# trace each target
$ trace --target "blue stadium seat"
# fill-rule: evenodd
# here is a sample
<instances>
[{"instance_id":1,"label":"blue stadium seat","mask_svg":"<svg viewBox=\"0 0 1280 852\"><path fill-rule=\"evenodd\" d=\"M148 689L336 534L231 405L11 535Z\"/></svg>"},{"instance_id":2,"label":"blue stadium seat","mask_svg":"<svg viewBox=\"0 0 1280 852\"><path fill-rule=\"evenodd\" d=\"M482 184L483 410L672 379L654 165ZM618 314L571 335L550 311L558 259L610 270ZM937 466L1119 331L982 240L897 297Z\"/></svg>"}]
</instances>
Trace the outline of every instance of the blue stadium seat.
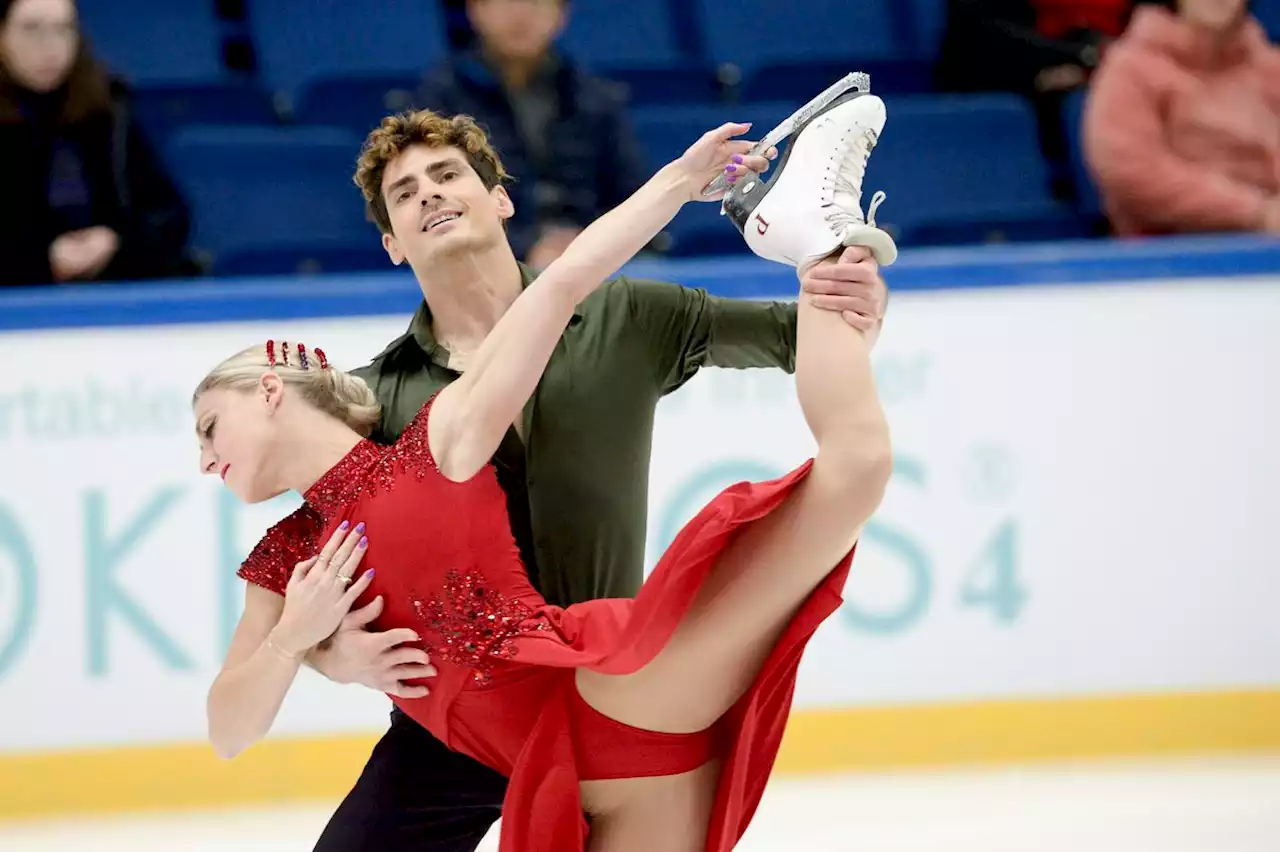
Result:
<instances>
[{"instance_id":1,"label":"blue stadium seat","mask_svg":"<svg viewBox=\"0 0 1280 852\"><path fill-rule=\"evenodd\" d=\"M665 3L614 3L586 0L580 3L570 3L568 10L568 24L559 44L577 60L592 69L603 72L619 68L659 68L681 64L686 58L680 48L671 16Z\"/></svg>"},{"instance_id":2,"label":"blue stadium seat","mask_svg":"<svg viewBox=\"0 0 1280 852\"><path fill-rule=\"evenodd\" d=\"M421 81L418 75L357 76L321 80L303 88L295 108L294 119L301 124L326 125L347 128L364 136L389 114L402 111L413 106L417 89Z\"/></svg>"},{"instance_id":3,"label":"blue stadium seat","mask_svg":"<svg viewBox=\"0 0 1280 852\"><path fill-rule=\"evenodd\" d=\"M79 11L82 25L96 53L112 71L136 85L147 84L220 80L227 76L222 61L222 32L211 2L188 3L171 0L80 0Z\"/></svg>"},{"instance_id":4,"label":"blue stadium seat","mask_svg":"<svg viewBox=\"0 0 1280 852\"><path fill-rule=\"evenodd\" d=\"M1280 0L1254 0L1252 8L1253 13L1263 25L1273 43L1280 43Z\"/></svg>"},{"instance_id":5,"label":"blue stadium seat","mask_svg":"<svg viewBox=\"0 0 1280 852\"><path fill-rule=\"evenodd\" d=\"M717 65L731 63L741 67L747 77L757 69L772 65L793 65L811 62L847 62L852 70L859 70L860 63L905 58L906 48L897 38L888 0L807 0L791 3L774 0L695 0L700 13L700 26L710 60Z\"/></svg>"},{"instance_id":6,"label":"blue stadium seat","mask_svg":"<svg viewBox=\"0 0 1280 852\"><path fill-rule=\"evenodd\" d=\"M914 56L931 62L937 59L946 23L947 8L947 0L910 0L901 8L910 18L910 35Z\"/></svg>"},{"instance_id":7,"label":"blue stadium seat","mask_svg":"<svg viewBox=\"0 0 1280 852\"><path fill-rule=\"evenodd\" d=\"M351 179L361 140L356 135L336 128L226 128L192 127L176 132L167 146L167 160L193 209L194 227L192 245L211 262L211 271L220 272L225 264L242 272L254 271L235 261L236 254L272 258L270 271L279 271L282 255L292 255L292 267L303 266L309 258L365 251L378 245L377 229L365 219L362 200Z\"/></svg>"},{"instance_id":8,"label":"blue stadium seat","mask_svg":"<svg viewBox=\"0 0 1280 852\"><path fill-rule=\"evenodd\" d=\"M626 85L630 102L635 105L693 103L709 103L720 99L721 89L709 64L688 57L682 47L671 7L663 1L655 11L654 4L610 4L596 1L570 4L568 25L558 45L587 70Z\"/></svg>"},{"instance_id":9,"label":"blue stadium seat","mask_svg":"<svg viewBox=\"0 0 1280 852\"><path fill-rule=\"evenodd\" d=\"M727 121L753 122L753 127L747 138L759 138L794 111L798 104L776 103L732 106L687 106L636 108L631 115L637 134L649 158L651 171L677 158L703 133ZM740 235L729 221L719 215L720 205L709 203L689 204L681 211L658 242L659 246L673 256L744 253L748 251Z\"/></svg>"},{"instance_id":10,"label":"blue stadium seat","mask_svg":"<svg viewBox=\"0 0 1280 852\"><path fill-rule=\"evenodd\" d=\"M1068 95L1063 105L1064 115L1064 124L1068 145L1068 155L1073 187L1077 195L1076 204L1077 208L1082 214L1095 220L1104 216L1102 203L1096 186L1086 164L1082 141L1082 125L1087 93L1086 89L1078 89Z\"/></svg>"},{"instance_id":11,"label":"blue stadium seat","mask_svg":"<svg viewBox=\"0 0 1280 852\"><path fill-rule=\"evenodd\" d=\"M303 85L325 79L394 75L419 76L446 56L446 33L440 3L429 0L318 0L306 4L295 0L252 0L248 16L263 79L269 89L295 99Z\"/></svg>"},{"instance_id":12,"label":"blue stadium seat","mask_svg":"<svg viewBox=\"0 0 1280 852\"><path fill-rule=\"evenodd\" d=\"M864 198L881 189L889 196L878 216L879 224L894 233L903 245L952 244L1002 240L1030 240L1088 236L1088 224L1066 205L1053 199L1050 191L1048 167L1040 152L1035 116L1025 100L1011 95L969 95L965 96L888 98L888 123L870 163L864 187Z\"/></svg>"},{"instance_id":13,"label":"blue stadium seat","mask_svg":"<svg viewBox=\"0 0 1280 852\"><path fill-rule=\"evenodd\" d=\"M282 244L264 248L251 248L230 252L219 258L214 271L220 276L229 277L264 275L300 276L389 270L394 268L377 239L372 238L362 241L360 245L332 246L304 242L296 245Z\"/></svg>"},{"instance_id":14,"label":"blue stadium seat","mask_svg":"<svg viewBox=\"0 0 1280 852\"><path fill-rule=\"evenodd\" d=\"M862 71L871 74L872 91L880 95L895 94L918 94L932 91L932 66L928 62L911 59L897 60L875 60L863 62L838 61L772 65L761 69L750 76L743 86L744 98L749 101L767 102L794 99L797 107L851 71Z\"/></svg>"},{"instance_id":15,"label":"blue stadium seat","mask_svg":"<svg viewBox=\"0 0 1280 852\"><path fill-rule=\"evenodd\" d=\"M612 69L601 75L625 87L629 102L632 106L709 104L722 101L724 89L711 68L696 63L675 65L668 67Z\"/></svg>"},{"instance_id":16,"label":"blue stadium seat","mask_svg":"<svg viewBox=\"0 0 1280 852\"><path fill-rule=\"evenodd\" d=\"M158 143L179 128L190 125L247 125L268 126L276 123L277 117L269 96L257 87L249 84L229 83L201 83L141 87L133 91L133 108L141 123Z\"/></svg>"}]
</instances>

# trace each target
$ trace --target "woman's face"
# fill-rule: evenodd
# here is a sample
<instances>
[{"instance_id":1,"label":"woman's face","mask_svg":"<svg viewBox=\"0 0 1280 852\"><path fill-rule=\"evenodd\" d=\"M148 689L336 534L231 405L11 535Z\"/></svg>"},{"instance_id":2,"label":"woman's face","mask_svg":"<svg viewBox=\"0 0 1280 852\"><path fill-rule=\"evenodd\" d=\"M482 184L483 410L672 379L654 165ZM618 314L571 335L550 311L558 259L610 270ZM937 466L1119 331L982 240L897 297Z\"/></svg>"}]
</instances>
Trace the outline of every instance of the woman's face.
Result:
<instances>
[{"instance_id":1,"label":"woman's face","mask_svg":"<svg viewBox=\"0 0 1280 852\"><path fill-rule=\"evenodd\" d=\"M268 500L285 490L277 485L271 461L279 455L276 451L279 440L272 415L283 389L277 376L269 374L253 392L218 388L203 393L195 403L196 430L200 446L200 469L202 474L218 476L240 500L252 504Z\"/></svg>"},{"instance_id":2,"label":"woman's face","mask_svg":"<svg viewBox=\"0 0 1280 852\"><path fill-rule=\"evenodd\" d=\"M1235 27L1243 18L1246 12L1247 0L1179 0L1179 10L1182 17L1194 25L1213 32L1225 32Z\"/></svg>"},{"instance_id":3,"label":"woman's face","mask_svg":"<svg viewBox=\"0 0 1280 852\"><path fill-rule=\"evenodd\" d=\"M0 26L0 58L11 77L20 85L35 92L46 93L57 89L66 79L73 65L79 46L79 32L76 8L73 0L17 0Z\"/></svg>"}]
</instances>

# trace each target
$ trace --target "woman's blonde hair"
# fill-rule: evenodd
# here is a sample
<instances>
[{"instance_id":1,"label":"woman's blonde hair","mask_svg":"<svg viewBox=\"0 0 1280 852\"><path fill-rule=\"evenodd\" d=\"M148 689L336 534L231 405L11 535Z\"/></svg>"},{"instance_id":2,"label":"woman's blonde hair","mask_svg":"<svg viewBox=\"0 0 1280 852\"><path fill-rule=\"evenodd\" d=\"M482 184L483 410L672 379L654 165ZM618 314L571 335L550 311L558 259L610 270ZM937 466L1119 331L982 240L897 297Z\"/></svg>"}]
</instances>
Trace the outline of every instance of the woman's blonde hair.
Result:
<instances>
[{"instance_id":1,"label":"woman's blonde hair","mask_svg":"<svg viewBox=\"0 0 1280 852\"><path fill-rule=\"evenodd\" d=\"M200 382L193 395L192 406L205 392L220 388L246 391L254 389L266 371L275 372L285 384L297 390L308 403L340 420L364 437L368 437L379 422L381 408L373 392L362 379L331 367L321 349L308 351L304 344L271 340L243 350L220 363Z\"/></svg>"}]
</instances>

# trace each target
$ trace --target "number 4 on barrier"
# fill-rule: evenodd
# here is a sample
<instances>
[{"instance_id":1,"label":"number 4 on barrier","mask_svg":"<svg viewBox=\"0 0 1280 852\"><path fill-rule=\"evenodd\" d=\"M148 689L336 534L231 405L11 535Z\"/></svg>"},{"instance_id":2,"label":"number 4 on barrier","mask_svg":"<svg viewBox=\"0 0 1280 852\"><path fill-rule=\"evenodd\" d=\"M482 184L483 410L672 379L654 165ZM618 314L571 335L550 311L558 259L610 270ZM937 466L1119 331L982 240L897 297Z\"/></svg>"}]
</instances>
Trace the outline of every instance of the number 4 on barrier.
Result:
<instances>
[{"instance_id":1,"label":"number 4 on barrier","mask_svg":"<svg viewBox=\"0 0 1280 852\"><path fill-rule=\"evenodd\" d=\"M992 608L996 620L1007 625L1016 620L1026 602L1028 593L1019 583L1017 572L1017 526L1011 519L1000 526L975 560L960 591L960 600L962 604L975 607L988 606Z\"/></svg>"}]
</instances>

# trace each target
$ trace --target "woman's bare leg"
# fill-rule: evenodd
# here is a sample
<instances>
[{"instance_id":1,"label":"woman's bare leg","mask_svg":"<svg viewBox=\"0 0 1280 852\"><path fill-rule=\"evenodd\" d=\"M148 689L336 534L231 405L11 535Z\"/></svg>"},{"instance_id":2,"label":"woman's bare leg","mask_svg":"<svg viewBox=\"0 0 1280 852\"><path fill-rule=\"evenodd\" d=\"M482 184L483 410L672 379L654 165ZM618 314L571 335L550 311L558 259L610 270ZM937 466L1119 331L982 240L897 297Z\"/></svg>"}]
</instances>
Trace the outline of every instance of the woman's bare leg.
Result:
<instances>
[{"instance_id":1,"label":"woman's bare leg","mask_svg":"<svg viewBox=\"0 0 1280 852\"><path fill-rule=\"evenodd\" d=\"M702 852L720 772L719 761L713 761L695 770L674 776L581 782L583 808L592 816L588 852Z\"/></svg>"},{"instance_id":2,"label":"woman's bare leg","mask_svg":"<svg viewBox=\"0 0 1280 852\"><path fill-rule=\"evenodd\" d=\"M888 430L874 385L868 341L837 314L815 308L802 299L798 309L796 381L800 405L819 446L811 472L781 507L745 528L730 545L667 645L650 664L630 675L614 676L580 670L577 681L584 700L606 715L636 727L667 732L693 732L709 727L745 692L792 615L855 543L860 530L881 501L891 470Z\"/></svg>"},{"instance_id":3,"label":"woman's bare leg","mask_svg":"<svg viewBox=\"0 0 1280 852\"><path fill-rule=\"evenodd\" d=\"M600 712L634 727L671 732L692 732L708 728L746 692L792 615L855 543L860 530L880 502L891 471L888 431L874 386L867 340L836 314L803 303L799 306L796 381L801 407L819 446L812 470L781 507L745 528L729 546L665 648L646 667L630 675L610 676L580 669L577 680L582 697ZM594 816L590 852L645 852L657 848L679 852L701 850L720 768L712 763L694 772L667 777L583 782L583 807Z\"/></svg>"},{"instance_id":4,"label":"woman's bare leg","mask_svg":"<svg viewBox=\"0 0 1280 852\"><path fill-rule=\"evenodd\" d=\"M799 402L819 448L811 469L779 508L736 533L662 651L645 667L631 675L615 676L580 670L576 679L582 697L600 712L633 727L666 732L694 732L710 727L745 693L796 612L850 550L884 494L892 467L887 425L875 389L867 340L839 315L814 308L802 294L798 308L796 379ZM844 243L866 245L887 263L897 255L891 239L864 220L859 209L863 169L884 125L884 106L878 98L853 95L839 99L798 133L788 154L809 165L786 172L782 163L769 189L749 201L739 197L734 220L751 242L749 221L767 206L776 225L783 221L795 227L773 228L777 236L752 247L761 256L813 258L828 250L826 243L814 251L821 229L805 230L822 219L839 225ZM596 816L600 832L592 835L591 852L628 852L658 848L682 851L703 848L719 767L711 764L694 773L655 779L626 779L583 783L583 804ZM687 798L703 817L685 824L646 817L660 812L661 802ZM829 189L833 178L837 187L820 212L808 206ZM812 167L832 151L843 152L822 171Z\"/></svg>"}]
</instances>

